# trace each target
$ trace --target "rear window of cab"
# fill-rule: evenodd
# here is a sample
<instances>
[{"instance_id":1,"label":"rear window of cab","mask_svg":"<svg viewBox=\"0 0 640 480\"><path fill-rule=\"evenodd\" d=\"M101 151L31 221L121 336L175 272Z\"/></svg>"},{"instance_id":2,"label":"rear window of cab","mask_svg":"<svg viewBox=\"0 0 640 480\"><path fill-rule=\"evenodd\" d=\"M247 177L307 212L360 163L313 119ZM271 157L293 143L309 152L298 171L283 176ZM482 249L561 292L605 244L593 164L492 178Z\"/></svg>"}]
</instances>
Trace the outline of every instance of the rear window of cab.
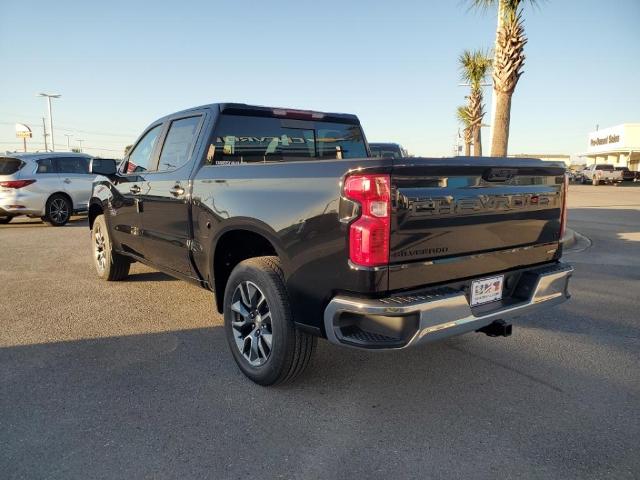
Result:
<instances>
[{"instance_id":1,"label":"rear window of cab","mask_svg":"<svg viewBox=\"0 0 640 480\"><path fill-rule=\"evenodd\" d=\"M227 165L251 163L263 163L291 161L342 159L367 157L366 145L359 125L321 121L311 121L237 115L222 115L217 124L207 155L207 163L215 165Z\"/></svg>"}]
</instances>

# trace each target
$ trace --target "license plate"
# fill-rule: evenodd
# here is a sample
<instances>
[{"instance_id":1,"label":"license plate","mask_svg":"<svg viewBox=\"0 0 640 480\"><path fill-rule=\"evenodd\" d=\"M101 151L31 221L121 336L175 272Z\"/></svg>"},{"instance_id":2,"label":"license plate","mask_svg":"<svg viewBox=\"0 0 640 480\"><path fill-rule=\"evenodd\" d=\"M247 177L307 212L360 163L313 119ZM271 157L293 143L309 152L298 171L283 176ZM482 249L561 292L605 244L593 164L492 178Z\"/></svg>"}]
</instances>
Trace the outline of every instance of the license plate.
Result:
<instances>
[{"instance_id":1,"label":"license plate","mask_svg":"<svg viewBox=\"0 0 640 480\"><path fill-rule=\"evenodd\" d=\"M505 276L501 275L488 278L472 281L471 286L471 298L470 302L471 306L479 305L499 300L502 298L502 294L504 277Z\"/></svg>"}]
</instances>

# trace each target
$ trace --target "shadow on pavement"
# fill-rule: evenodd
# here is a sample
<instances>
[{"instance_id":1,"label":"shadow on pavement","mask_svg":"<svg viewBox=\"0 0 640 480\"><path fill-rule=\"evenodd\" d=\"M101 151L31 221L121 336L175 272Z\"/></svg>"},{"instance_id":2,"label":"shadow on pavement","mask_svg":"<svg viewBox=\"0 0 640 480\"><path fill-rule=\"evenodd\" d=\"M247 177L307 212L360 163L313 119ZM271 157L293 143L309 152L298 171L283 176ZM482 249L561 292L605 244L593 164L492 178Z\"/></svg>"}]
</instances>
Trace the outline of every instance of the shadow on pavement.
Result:
<instances>
[{"instance_id":1,"label":"shadow on pavement","mask_svg":"<svg viewBox=\"0 0 640 480\"><path fill-rule=\"evenodd\" d=\"M123 477L132 478L243 478L258 464L264 478L365 478L365 472L378 472L374 477L414 478L429 473L459 472L463 478L498 471L508 477L540 461L551 477L566 477L565 473L610 472L633 463L628 448L617 443L613 449L607 432L632 414L632 406L623 400L635 394L615 380L539 354L510 341L471 335L413 350L381 354L343 349L322 343L307 373L295 384L273 388L259 387L242 377L232 360L221 327L4 348L0 349L1 415L3 447L0 453L0 469L7 478L87 478ZM509 452L509 463L490 452ZM449 456L455 444L457 462L452 467ZM639 435L633 428L629 440Z\"/></svg>"},{"instance_id":2,"label":"shadow on pavement","mask_svg":"<svg viewBox=\"0 0 640 480\"><path fill-rule=\"evenodd\" d=\"M141 282L152 281L156 282L161 281L179 281L179 280L164 273L159 271L151 271L147 272L137 273L132 273L122 282Z\"/></svg>"},{"instance_id":3,"label":"shadow on pavement","mask_svg":"<svg viewBox=\"0 0 640 480\"><path fill-rule=\"evenodd\" d=\"M5 229L36 228L40 227L43 228L61 228L61 229L73 227L83 227L88 228L88 220L86 216L79 216L77 217L72 217L67 224L61 227L53 227L39 219L33 219L26 217L19 217L14 219L8 224L0 225L0 229L7 228Z\"/></svg>"}]
</instances>

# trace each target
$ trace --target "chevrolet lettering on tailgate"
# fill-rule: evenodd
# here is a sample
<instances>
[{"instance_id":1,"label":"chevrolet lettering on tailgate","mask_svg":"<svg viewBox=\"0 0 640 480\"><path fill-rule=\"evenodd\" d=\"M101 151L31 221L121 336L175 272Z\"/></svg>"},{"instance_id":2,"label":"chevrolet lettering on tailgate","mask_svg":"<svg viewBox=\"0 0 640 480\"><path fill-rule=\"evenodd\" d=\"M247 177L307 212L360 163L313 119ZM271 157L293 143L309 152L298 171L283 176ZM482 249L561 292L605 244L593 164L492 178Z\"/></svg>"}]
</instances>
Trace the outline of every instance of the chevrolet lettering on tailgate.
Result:
<instances>
[{"instance_id":1,"label":"chevrolet lettering on tailgate","mask_svg":"<svg viewBox=\"0 0 640 480\"><path fill-rule=\"evenodd\" d=\"M412 214L417 215L426 215L436 217L451 215L470 215L512 211L517 210L534 210L542 208L552 208L559 205L559 196L555 193L552 194L529 194L507 195L480 195L472 197L466 197L455 199L450 196L415 200L412 204Z\"/></svg>"}]
</instances>

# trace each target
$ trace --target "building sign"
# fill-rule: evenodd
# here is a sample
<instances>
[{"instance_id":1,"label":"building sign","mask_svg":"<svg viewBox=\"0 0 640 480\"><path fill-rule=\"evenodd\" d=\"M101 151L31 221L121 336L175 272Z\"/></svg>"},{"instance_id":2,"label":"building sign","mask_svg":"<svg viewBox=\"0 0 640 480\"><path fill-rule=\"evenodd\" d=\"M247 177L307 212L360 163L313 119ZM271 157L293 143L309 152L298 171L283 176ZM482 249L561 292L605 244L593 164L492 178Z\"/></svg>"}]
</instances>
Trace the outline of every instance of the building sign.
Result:
<instances>
[{"instance_id":1,"label":"building sign","mask_svg":"<svg viewBox=\"0 0 640 480\"><path fill-rule=\"evenodd\" d=\"M615 134L617 135L611 135L602 137L598 137L590 139L590 146L592 147L602 145L615 144L620 143L620 135Z\"/></svg>"},{"instance_id":2,"label":"building sign","mask_svg":"<svg viewBox=\"0 0 640 480\"><path fill-rule=\"evenodd\" d=\"M16 137L19 138L32 138L32 132L30 128L26 125L17 123L16 125L15 123Z\"/></svg>"},{"instance_id":3,"label":"building sign","mask_svg":"<svg viewBox=\"0 0 640 480\"><path fill-rule=\"evenodd\" d=\"M624 125L620 125L596 131L589 134L587 152L604 152L624 148Z\"/></svg>"}]
</instances>

